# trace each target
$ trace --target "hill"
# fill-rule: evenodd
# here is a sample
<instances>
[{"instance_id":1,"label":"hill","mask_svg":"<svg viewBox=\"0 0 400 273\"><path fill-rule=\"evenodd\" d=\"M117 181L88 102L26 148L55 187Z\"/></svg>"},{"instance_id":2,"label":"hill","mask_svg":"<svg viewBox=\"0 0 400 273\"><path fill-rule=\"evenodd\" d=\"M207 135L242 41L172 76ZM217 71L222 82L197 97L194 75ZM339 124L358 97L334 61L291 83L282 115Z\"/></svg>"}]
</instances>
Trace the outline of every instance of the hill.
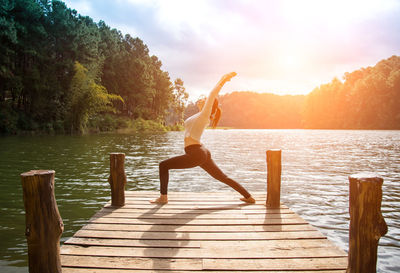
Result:
<instances>
[{"instance_id":1,"label":"hill","mask_svg":"<svg viewBox=\"0 0 400 273\"><path fill-rule=\"evenodd\" d=\"M379 62L373 67L362 68L353 72L344 74L343 81L334 78L330 83L321 85L308 94L304 105L303 120L303 128L341 129L400 129L400 57L393 56Z\"/></svg>"},{"instance_id":2,"label":"hill","mask_svg":"<svg viewBox=\"0 0 400 273\"><path fill-rule=\"evenodd\" d=\"M307 95L292 96L288 95L282 96L268 93L244 92L234 92L219 97L222 111L222 115L219 125L223 127L279 129L288 128L327 129L400 129L400 57L394 56L378 62L375 66L364 68L348 73L344 73L343 80L335 78L329 83L320 85ZM189 116L197 111L195 105L190 103L185 112L185 117Z\"/></svg>"},{"instance_id":3,"label":"hill","mask_svg":"<svg viewBox=\"0 0 400 273\"><path fill-rule=\"evenodd\" d=\"M283 96L266 93L261 94L252 92L234 92L220 97L220 101L222 112L222 116L219 125L224 127L247 128L277 128L281 129L285 128L302 128L301 119L301 112L304 104L305 96L300 95L294 96L289 95Z\"/></svg>"}]
</instances>

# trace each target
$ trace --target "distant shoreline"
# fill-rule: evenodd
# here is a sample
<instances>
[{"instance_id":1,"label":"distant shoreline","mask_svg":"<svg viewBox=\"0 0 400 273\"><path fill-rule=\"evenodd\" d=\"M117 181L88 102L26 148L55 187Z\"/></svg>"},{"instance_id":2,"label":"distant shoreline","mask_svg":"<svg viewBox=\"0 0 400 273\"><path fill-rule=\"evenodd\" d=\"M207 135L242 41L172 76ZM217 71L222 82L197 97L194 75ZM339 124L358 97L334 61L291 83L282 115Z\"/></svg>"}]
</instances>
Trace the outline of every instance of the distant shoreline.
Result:
<instances>
[{"instance_id":1,"label":"distant shoreline","mask_svg":"<svg viewBox=\"0 0 400 273\"><path fill-rule=\"evenodd\" d=\"M79 136L98 135L119 134L124 135L122 134L131 135L144 133L157 134L161 134L169 132L179 132L184 130L146 130L140 131L130 128L122 128L109 131L101 131L97 132L93 131L87 132L83 134L69 134L55 133L51 133L40 131L21 131L15 134L0 134L0 137L25 136ZM291 130L322 131L400 131L400 129L338 129L316 128L246 128L224 127L218 127L214 129L208 127L207 130L274 130L278 131L281 130L285 130L289 131Z\"/></svg>"}]
</instances>

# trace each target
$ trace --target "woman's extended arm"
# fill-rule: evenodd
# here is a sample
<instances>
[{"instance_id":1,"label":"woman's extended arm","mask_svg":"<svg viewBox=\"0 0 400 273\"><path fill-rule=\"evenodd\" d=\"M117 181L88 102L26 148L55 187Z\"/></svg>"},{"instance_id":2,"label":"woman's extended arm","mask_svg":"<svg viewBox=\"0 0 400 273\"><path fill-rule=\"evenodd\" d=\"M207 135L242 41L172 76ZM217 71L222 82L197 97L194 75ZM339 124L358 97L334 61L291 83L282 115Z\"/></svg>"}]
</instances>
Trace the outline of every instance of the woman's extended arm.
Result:
<instances>
[{"instance_id":1,"label":"woman's extended arm","mask_svg":"<svg viewBox=\"0 0 400 273\"><path fill-rule=\"evenodd\" d=\"M230 72L232 73L225 74L220 80L217 84L211 91L205 102L204 106L201 111L201 115L204 115L208 117L211 115L211 112L214 101L221 89L226 82L232 80L230 79L238 74L235 72Z\"/></svg>"}]
</instances>

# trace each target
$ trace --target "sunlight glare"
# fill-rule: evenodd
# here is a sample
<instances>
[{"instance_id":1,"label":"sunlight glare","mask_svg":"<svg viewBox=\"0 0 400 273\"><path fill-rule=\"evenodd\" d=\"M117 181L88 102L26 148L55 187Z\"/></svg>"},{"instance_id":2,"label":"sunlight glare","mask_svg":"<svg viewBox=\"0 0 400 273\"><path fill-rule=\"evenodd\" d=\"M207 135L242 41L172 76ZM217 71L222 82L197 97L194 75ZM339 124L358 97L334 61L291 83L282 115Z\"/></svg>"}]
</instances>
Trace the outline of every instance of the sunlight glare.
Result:
<instances>
[{"instance_id":1,"label":"sunlight glare","mask_svg":"<svg viewBox=\"0 0 400 273\"><path fill-rule=\"evenodd\" d=\"M315 0L304 0L302 1L282 1L283 15L288 21L301 26L325 26L333 29L338 28L342 28L358 22L361 20L369 19L373 17L378 13L389 9L400 3L393 0L384 1L368 0L329 0L325 1Z\"/></svg>"},{"instance_id":2,"label":"sunlight glare","mask_svg":"<svg viewBox=\"0 0 400 273\"><path fill-rule=\"evenodd\" d=\"M281 65L282 69L286 70L290 70L297 69L300 65L300 60L293 55L287 54L285 55L283 55L282 58L280 65Z\"/></svg>"}]
</instances>

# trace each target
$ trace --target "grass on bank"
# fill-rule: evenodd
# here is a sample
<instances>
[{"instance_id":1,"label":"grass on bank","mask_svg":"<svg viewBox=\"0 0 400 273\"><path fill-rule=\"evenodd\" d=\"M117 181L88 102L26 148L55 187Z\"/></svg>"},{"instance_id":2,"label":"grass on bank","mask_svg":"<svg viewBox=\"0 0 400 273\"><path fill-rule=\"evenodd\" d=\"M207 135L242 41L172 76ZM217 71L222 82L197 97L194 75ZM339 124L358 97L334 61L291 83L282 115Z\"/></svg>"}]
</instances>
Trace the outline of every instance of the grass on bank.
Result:
<instances>
[{"instance_id":1,"label":"grass on bank","mask_svg":"<svg viewBox=\"0 0 400 273\"><path fill-rule=\"evenodd\" d=\"M105 114L107 115L97 116L89 120L88 129L89 133L112 132L123 133L130 134L128 133L147 132L160 132L175 131L179 131L183 130L183 125L170 125L166 126L159 122L152 120L147 120L140 118L134 120L126 117L119 117L109 114Z\"/></svg>"},{"instance_id":2,"label":"grass on bank","mask_svg":"<svg viewBox=\"0 0 400 273\"><path fill-rule=\"evenodd\" d=\"M178 124L176 125L164 125L160 122L152 120L147 120L140 118L134 120L127 117L123 117L111 114L105 114L90 117L84 129L83 127L81 134L92 134L108 132L131 134L141 132L156 132L179 131L183 130L183 126ZM0 135L62 135L71 133L65 128L64 121L60 120L52 123L40 124L36 122L31 118L22 113L16 112L11 115L3 115L3 109L0 109Z\"/></svg>"}]
</instances>

